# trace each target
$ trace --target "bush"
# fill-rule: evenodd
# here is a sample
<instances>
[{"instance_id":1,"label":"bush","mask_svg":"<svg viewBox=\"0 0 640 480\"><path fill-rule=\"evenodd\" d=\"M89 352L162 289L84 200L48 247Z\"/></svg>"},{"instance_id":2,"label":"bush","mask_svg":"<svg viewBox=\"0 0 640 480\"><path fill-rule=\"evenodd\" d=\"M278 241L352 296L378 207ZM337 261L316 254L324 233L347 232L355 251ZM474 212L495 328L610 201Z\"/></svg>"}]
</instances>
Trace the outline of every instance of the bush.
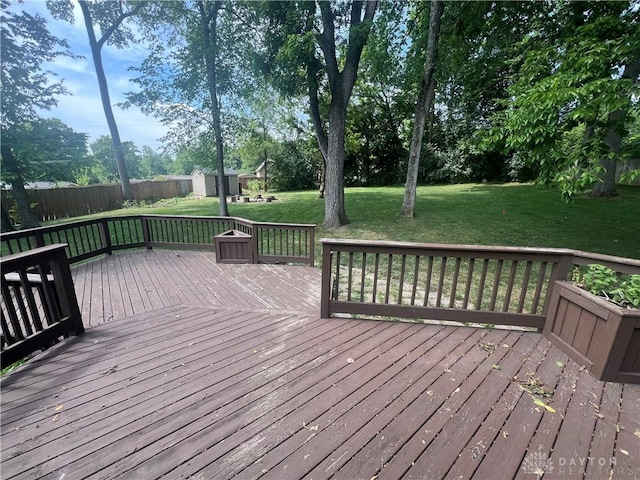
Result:
<instances>
[{"instance_id":1,"label":"bush","mask_svg":"<svg viewBox=\"0 0 640 480\"><path fill-rule=\"evenodd\" d=\"M638 308L640 307L640 275L636 274L632 275L619 275L613 270L602 265L594 264L588 266L587 270L582 276L578 273L575 279L580 287L595 295L601 296L616 304L623 306L632 306Z\"/></svg>"}]
</instances>

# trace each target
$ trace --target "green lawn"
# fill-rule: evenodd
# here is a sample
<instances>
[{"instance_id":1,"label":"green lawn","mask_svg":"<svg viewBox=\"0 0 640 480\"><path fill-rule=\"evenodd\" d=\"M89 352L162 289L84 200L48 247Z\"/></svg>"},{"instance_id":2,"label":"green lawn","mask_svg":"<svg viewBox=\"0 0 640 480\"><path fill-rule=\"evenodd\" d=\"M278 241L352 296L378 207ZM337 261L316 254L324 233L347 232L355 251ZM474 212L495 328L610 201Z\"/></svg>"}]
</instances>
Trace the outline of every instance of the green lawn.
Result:
<instances>
[{"instance_id":1,"label":"green lawn","mask_svg":"<svg viewBox=\"0 0 640 480\"><path fill-rule=\"evenodd\" d=\"M402 218L398 215L403 197L403 187L359 188L346 189L346 208L351 223L340 229L327 229L322 226L323 214L323 201L318 199L316 191L276 193L278 200L272 203L229 203L230 215L268 222L314 223L318 225L317 237L399 240L420 242L528 246L563 247L635 258L640 258L640 187L619 187L620 196L609 199L593 199L580 197L570 204L563 203L557 191L528 184L464 184L418 187L417 216L413 219ZM143 213L183 215L218 215L217 198L163 200L152 206L107 212L103 215L121 215Z\"/></svg>"}]
</instances>

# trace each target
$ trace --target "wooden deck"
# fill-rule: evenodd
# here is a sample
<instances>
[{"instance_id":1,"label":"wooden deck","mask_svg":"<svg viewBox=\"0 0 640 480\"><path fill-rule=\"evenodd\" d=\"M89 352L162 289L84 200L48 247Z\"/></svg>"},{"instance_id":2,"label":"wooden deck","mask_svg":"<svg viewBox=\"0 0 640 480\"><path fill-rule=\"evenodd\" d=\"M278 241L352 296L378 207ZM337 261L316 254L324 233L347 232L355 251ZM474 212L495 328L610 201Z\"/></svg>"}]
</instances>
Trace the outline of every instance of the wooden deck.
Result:
<instances>
[{"instance_id":1,"label":"wooden deck","mask_svg":"<svg viewBox=\"0 0 640 480\"><path fill-rule=\"evenodd\" d=\"M390 479L615 478L640 478L640 386L598 382L539 334L530 332L374 321L348 318L319 319L319 271L304 267L252 265L215 265L212 254L154 250L118 254L73 269L85 323L96 326L39 356L2 381L2 478L49 478L53 479L98 478L155 478ZM523 385L544 400L536 404Z\"/></svg>"},{"instance_id":2,"label":"wooden deck","mask_svg":"<svg viewBox=\"0 0 640 480\"><path fill-rule=\"evenodd\" d=\"M72 271L79 305L85 326L92 326L173 305L211 305L248 310L276 310L299 311L318 313L319 305L321 272L317 269L305 267L269 265L216 264L214 253L155 249L148 251L136 251L108 256L73 267Z\"/></svg>"}]
</instances>

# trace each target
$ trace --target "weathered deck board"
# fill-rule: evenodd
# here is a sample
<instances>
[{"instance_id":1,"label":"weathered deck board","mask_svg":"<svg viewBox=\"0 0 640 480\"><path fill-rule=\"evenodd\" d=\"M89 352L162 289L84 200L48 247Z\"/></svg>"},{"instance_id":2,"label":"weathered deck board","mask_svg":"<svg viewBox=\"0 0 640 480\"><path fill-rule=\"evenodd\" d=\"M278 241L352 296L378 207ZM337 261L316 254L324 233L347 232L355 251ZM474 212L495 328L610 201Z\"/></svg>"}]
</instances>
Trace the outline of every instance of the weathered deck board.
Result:
<instances>
[{"instance_id":1,"label":"weathered deck board","mask_svg":"<svg viewBox=\"0 0 640 480\"><path fill-rule=\"evenodd\" d=\"M636 478L640 476L640 386L598 382L538 333L339 318L318 319L319 271L310 268L260 265L216 265L212 254L157 250L123 253L74 267L76 289L85 319L97 325L42 354L2 380L2 479L27 478L200 478L347 479L444 478L457 479L536 478L535 468L547 468L543 478ZM513 379L525 380L535 375L552 394L546 401L556 412L545 411Z\"/></svg>"},{"instance_id":2,"label":"weathered deck board","mask_svg":"<svg viewBox=\"0 0 640 480\"><path fill-rule=\"evenodd\" d=\"M72 269L78 299L85 325L90 326L124 318L171 305L215 305L241 309L262 310L317 311L320 292L320 271L309 267L270 265L236 265L216 264L214 253L155 249L150 251L121 252L79 265Z\"/></svg>"}]
</instances>

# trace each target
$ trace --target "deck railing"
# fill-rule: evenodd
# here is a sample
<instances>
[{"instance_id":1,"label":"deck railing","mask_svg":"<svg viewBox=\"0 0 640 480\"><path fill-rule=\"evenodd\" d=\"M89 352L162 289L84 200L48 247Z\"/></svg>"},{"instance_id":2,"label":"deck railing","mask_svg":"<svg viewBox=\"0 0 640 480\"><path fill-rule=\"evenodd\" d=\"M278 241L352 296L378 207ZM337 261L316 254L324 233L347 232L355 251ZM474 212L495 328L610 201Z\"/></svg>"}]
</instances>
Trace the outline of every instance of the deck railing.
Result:
<instances>
[{"instance_id":1,"label":"deck railing","mask_svg":"<svg viewBox=\"0 0 640 480\"><path fill-rule=\"evenodd\" d=\"M322 239L323 256L322 269L321 315L325 318L337 313L390 317L439 320L543 328L551 291L555 281L569 279L574 268L597 262L622 273L640 273L640 261L563 249L428 244Z\"/></svg>"},{"instance_id":2,"label":"deck railing","mask_svg":"<svg viewBox=\"0 0 640 480\"><path fill-rule=\"evenodd\" d=\"M3 367L12 363L39 349L48 347L59 339L73 333L77 335L84 332L81 316L65 251L66 244L55 244L5 256L0 259L2 300L0 318L2 330L2 342L1 362Z\"/></svg>"},{"instance_id":3,"label":"deck railing","mask_svg":"<svg viewBox=\"0 0 640 480\"><path fill-rule=\"evenodd\" d=\"M263 263L286 262L314 265L314 239L315 225L300 225L258 222L232 217L205 217L153 215L134 215L130 216L109 217L24 230L0 235L0 243L3 255L27 251L38 247L59 243L67 243L66 254L71 264L121 249L167 247L173 248L215 250L214 237L228 230L237 230L252 235L253 248L258 261Z\"/></svg>"}]
</instances>

